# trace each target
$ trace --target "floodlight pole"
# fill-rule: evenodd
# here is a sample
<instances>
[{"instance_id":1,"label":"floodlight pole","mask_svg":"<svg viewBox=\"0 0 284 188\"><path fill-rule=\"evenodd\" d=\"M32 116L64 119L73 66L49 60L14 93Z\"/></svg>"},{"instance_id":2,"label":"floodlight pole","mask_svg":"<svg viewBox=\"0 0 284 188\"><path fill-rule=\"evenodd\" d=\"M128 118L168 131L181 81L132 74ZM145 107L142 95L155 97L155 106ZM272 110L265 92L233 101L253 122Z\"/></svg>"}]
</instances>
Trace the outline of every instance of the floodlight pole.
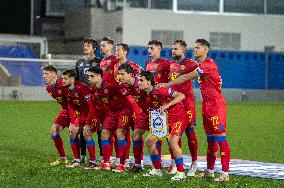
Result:
<instances>
[{"instance_id":1,"label":"floodlight pole","mask_svg":"<svg viewBox=\"0 0 284 188\"><path fill-rule=\"evenodd\" d=\"M34 24L34 0L32 0L30 1L31 5L30 18L30 35L32 36L34 32L34 26L33 28Z\"/></svg>"}]
</instances>

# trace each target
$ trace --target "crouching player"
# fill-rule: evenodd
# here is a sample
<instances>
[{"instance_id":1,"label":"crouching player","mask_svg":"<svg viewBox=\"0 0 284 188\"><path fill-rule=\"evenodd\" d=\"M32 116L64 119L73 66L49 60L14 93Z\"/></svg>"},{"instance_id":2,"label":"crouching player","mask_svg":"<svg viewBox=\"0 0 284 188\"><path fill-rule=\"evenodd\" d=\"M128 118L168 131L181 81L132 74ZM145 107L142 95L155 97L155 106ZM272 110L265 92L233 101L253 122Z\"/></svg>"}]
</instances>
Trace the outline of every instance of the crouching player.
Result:
<instances>
[{"instance_id":1,"label":"crouching player","mask_svg":"<svg viewBox=\"0 0 284 188\"><path fill-rule=\"evenodd\" d=\"M70 120L68 108L68 103L66 97L66 88L63 87L62 80L57 77L57 68L51 65L49 65L42 68L43 78L45 80L46 84L46 90L50 95L52 97L57 100L57 101L61 106L61 111L60 111L55 119L50 131L51 136L54 142L54 144L60 157L59 159L49 164L52 165L58 165L62 164L64 165L68 164L64 147L63 141L59 133L66 127L68 127L70 123Z\"/></svg>"},{"instance_id":2,"label":"crouching player","mask_svg":"<svg viewBox=\"0 0 284 188\"><path fill-rule=\"evenodd\" d=\"M153 109L157 110L162 114L166 109L168 114L167 121L169 125L170 131L169 141L170 147L173 152L178 172L170 180L181 180L186 178L184 171L184 165L181 148L178 143L180 138L185 130L187 124L187 120L186 111L181 102L185 97L182 93L172 90L171 88L165 87L159 89L155 89L155 83L154 78L151 72L147 71L142 71L139 75L139 79L138 83L139 85L139 89L145 91L146 95L140 97L145 97L147 102L145 104L149 109ZM150 155L154 168L143 176L162 176L161 165L161 158L158 152L156 144L157 140L154 136L150 134L146 140Z\"/></svg>"},{"instance_id":3,"label":"crouching player","mask_svg":"<svg viewBox=\"0 0 284 188\"><path fill-rule=\"evenodd\" d=\"M90 91L88 87L84 84L78 81L75 81L76 75L75 71L71 70L67 70L62 73L63 83L64 87L68 88L67 98L68 100L68 107L70 114L71 122L69 127L70 139L71 148L74 156L74 160L66 167L75 167L80 166L80 145L79 140L77 136L82 132L83 128L86 124L86 119L88 115L89 109L88 102L90 99ZM91 137L87 137L86 142L87 147L90 155L90 166L96 163L95 148L95 143Z\"/></svg>"},{"instance_id":4,"label":"crouching player","mask_svg":"<svg viewBox=\"0 0 284 188\"><path fill-rule=\"evenodd\" d=\"M92 86L96 88L96 93L97 99L105 103L107 105L105 118L103 122L101 143L102 149L103 159L103 163L98 166L97 170L111 170L110 163L110 158L112 151L112 147L110 137L115 131L117 138L117 148L118 156L120 160L120 165L115 169L113 169L113 172L126 172L125 164L127 145L125 138L126 129L130 126L130 122L132 113L132 109L130 104L124 95L123 96L120 90L120 87L117 82L110 82L102 79L103 73L102 69L98 67L92 67L88 70L89 80Z\"/></svg>"},{"instance_id":5,"label":"crouching player","mask_svg":"<svg viewBox=\"0 0 284 188\"><path fill-rule=\"evenodd\" d=\"M135 74L135 71L133 67L129 64L123 64L118 67L119 76L119 80L120 80L122 84L120 85L126 89L126 95L134 96L135 100L135 101L132 105L134 117L134 130L132 135L133 145L133 150L135 163L133 167L129 169L129 172L138 172L142 170L143 151L144 145L143 135L148 129L149 131L149 113L148 108L145 104L146 102L145 98L139 96L141 96L141 92L145 92L139 90L138 79Z\"/></svg>"}]
</instances>

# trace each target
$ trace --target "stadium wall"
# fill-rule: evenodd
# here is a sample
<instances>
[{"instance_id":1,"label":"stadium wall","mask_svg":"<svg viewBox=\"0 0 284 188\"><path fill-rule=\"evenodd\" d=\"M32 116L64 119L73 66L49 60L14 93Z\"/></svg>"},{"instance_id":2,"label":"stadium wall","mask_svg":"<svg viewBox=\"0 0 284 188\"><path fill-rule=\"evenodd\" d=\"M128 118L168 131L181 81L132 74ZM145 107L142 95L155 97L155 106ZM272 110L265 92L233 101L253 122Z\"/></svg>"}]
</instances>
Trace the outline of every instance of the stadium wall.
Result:
<instances>
[{"instance_id":1,"label":"stadium wall","mask_svg":"<svg viewBox=\"0 0 284 188\"><path fill-rule=\"evenodd\" d=\"M189 14L176 14L172 11L166 10L144 10L140 9L138 10L128 9L123 11L123 42L124 42L130 45L140 45L144 46L151 38L151 30L180 30L184 32L184 40L192 47L196 38L204 38L209 39L209 32L218 32L241 33L241 39L240 50L259 51L264 51L264 46L275 46L275 51L284 51L284 21L283 16L253 15L242 16L222 15L206 15L193 13Z\"/></svg>"},{"instance_id":2,"label":"stadium wall","mask_svg":"<svg viewBox=\"0 0 284 188\"><path fill-rule=\"evenodd\" d=\"M67 52L74 54L77 52L81 53L81 48L76 43L81 45L82 39L88 37L92 37L99 40L105 36L111 36L117 42L123 42L133 46L145 46L148 41L152 39L152 30L160 30L183 31L183 39L190 45L187 47L192 47L196 38L204 38L209 39L210 32L235 33L240 33L240 50L251 51L263 51L266 46L274 46L274 51L284 51L284 22L283 16L277 15L260 15L238 14L209 14L192 12L188 14L179 14L175 13L171 10L143 9L128 9L117 11L106 12L105 10L96 8L86 8L78 11L73 11L66 14L65 19L65 34L66 44Z\"/></svg>"},{"instance_id":3,"label":"stadium wall","mask_svg":"<svg viewBox=\"0 0 284 188\"><path fill-rule=\"evenodd\" d=\"M245 90L237 89L223 89L223 94L225 97L227 101L284 101L284 90L255 90L249 89ZM46 91L44 87L23 86L19 87L0 86L0 90L1 94L0 100L12 100L35 101L46 101L53 100ZM196 101L202 101L202 99L201 94L199 89L194 89L194 94Z\"/></svg>"}]
</instances>

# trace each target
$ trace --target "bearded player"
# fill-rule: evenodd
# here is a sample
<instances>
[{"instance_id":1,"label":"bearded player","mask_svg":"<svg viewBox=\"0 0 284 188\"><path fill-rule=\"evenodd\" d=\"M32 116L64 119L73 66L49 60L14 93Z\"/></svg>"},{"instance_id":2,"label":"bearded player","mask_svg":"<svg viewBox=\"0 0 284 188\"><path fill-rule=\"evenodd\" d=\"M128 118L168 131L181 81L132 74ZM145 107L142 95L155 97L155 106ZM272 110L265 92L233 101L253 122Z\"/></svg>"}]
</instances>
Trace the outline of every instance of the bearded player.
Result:
<instances>
[{"instance_id":1,"label":"bearded player","mask_svg":"<svg viewBox=\"0 0 284 188\"><path fill-rule=\"evenodd\" d=\"M214 177L214 168L218 150L218 146L219 144L221 157L222 171L219 176L214 180L219 181L229 181L229 173L230 151L229 145L227 141L226 132L226 102L222 94L221 87L221 82L217 65L216 65L212 59L207 57L210 47L210 43L204 39L197 39L195 43L194 51L194 55L198 60L199 65L197 69L181 76L167 84L162 84L159 86L170 86L176 84L180 84L188 81L197 78L200 85L200 88L203 100L202 103L202 111L203 123L205 131L207 138L208 149L207 150L207 169L199 175L202 177Z\"/></svg>"}]
</instances>

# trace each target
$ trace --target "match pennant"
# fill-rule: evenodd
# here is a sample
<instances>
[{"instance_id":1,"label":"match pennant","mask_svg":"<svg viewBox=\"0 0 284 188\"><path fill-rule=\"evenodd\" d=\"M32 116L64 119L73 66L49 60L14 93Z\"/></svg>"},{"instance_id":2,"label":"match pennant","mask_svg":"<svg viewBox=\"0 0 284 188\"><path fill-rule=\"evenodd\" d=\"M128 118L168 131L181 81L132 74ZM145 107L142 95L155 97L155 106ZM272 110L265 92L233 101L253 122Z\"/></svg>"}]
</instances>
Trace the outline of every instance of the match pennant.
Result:
<instances>
[{"instance_id":1,"label":"match pennant","mask_svg":"<svg viewBox=\"0 0 284 188\"><path fill-rule=\"evenodd\" d=\"M167 116L167 112L165 112L162 114L160 114L157 110L151 109L150 114L149 112L150 120L150 134L151 134L157 138L158 140L162 140L166 139L169 135L168 127Z\"/></svg>"}]
</instances>

